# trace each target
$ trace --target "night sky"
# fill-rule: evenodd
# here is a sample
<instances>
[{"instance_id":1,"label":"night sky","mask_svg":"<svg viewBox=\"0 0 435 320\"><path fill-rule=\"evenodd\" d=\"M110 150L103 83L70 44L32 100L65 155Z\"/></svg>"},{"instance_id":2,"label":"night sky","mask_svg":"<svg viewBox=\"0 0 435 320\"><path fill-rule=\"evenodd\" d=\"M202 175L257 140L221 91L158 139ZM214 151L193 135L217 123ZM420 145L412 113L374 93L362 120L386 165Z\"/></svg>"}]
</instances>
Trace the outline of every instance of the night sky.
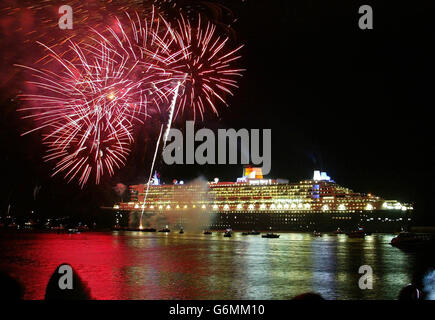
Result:
<instances>
[{"instance_id":1,"label":"night sky","mask_svg":"<svg viewBox=\"0 0 435 320\"><path fill-rule=\"evenodd\" d=\"M247 69L234 96L227 99L230 108L221 105L219 117L208 114L205 121L197 123L197 128L272 128L272 168L270 176L297 181L311 177L314 169L324 170L338 183L359 192L371 192L384 198L414 203L418 223L435 223L433 212L433 181L435 172L432 155L434 144L432 108L435 104L435 11L430 1L420 1L419 5L396 1L322 1L318 0L232 1L213 1L225 5L237 20L232 26L232 41L245 43L240 66ZM100 185L95 186L91 180L83 190L75 183L67 184L60 176L52 178L50 165L41 160L44 153L38 134L19 137L29 123L23 120L15 110L20 103L16 97L20 91L21 75L11 65L25 61L34 48L34 43L22 43L20 33L9 32L10 24L3 15L0 26L1 67L5 77L0 83L0 131L0 157L2 174L0 211L3 216L10 202L17 214L36 208L41 215L68 214L93 216L100 205L111 205L117 198L112 188L116 183L132 184L144 182L148 173L159 125L159 119L150 121L141 132L126 165L111 178L105 177ZM166 166L161 161L156 165L163 179L169 182L174 178L187 180L202 176L210 180L216 177L232 181L241 175L242 165ZM371 4L374 11L374 30L359 30L358 25L358 7L364 4ZM198 0L198 8L207 14L207 6ZM2 8L16 4L15 0L2 2ZM34 186L42 186L34 200ZM174 124L180 128L184 120L179 118ZM36 28L44 28L44 22L39 22ZM192 1L180 1L185 6Z\"/></svg>"}]
</instances>

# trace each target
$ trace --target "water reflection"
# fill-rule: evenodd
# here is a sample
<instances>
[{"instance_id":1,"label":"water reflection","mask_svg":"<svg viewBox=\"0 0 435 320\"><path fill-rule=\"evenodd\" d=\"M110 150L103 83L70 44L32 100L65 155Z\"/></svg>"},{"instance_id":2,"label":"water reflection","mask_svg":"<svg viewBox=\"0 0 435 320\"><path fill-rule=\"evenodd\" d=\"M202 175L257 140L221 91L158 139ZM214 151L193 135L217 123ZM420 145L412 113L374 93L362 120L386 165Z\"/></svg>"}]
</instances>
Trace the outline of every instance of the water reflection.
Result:
<instances>
[{"instance_id":1,"label":"water reflection","mask_svg":"<svg viewBox=\"0 0 435 320\"><path fill-rule=\"evenodd\" d=\"M26 286L25 299L43 299L46 283L57 265L66 262L72 265L88 283L96 299L289 299L298 294L309 291L318 292L327 299L395 299L400 289L413 279L422 275L428 267L435 267L433 256L405 253L389 245L392 235L374 235L361 239L350 239L344 235L325 235L318 237L302 233L283 233L279 239L264 239L259 236L246 236L236 233L230 238L224 238L222 233L207 235L197 233L173 234L129 232L89 233L68 235L48 234L16 234L1 238L0 268L13 273ZM361 265L369 265L374 269L374 290L361 290L358 286L358 270Z\"/></svg>"}]
</instances>

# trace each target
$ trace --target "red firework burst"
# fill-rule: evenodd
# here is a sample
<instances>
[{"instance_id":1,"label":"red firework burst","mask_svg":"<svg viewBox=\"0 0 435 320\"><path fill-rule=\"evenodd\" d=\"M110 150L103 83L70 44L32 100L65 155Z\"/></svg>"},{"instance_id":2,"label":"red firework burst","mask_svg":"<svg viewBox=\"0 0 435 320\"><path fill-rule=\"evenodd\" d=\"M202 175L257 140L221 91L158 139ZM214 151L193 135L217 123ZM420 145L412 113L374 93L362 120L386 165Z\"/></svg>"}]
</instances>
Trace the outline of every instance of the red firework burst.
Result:
<instances>
[{"instance_id":1,"label":"red firework burst","mask_svg":"<svg viewBox=\"0 0 435 320\"><path fill-rule=\"evenodd\" d=\"M110 49L102 42L94 46L86 45L81 47L71 42L70 49L74 54L72 59L66 59L48 48L52 62L62 70L49 70L24 67L32 71L35 81L29 81L29 85L33 86L39 93L22 95L22 99L31 101L31 105L20 109L31 113L25 117L33 118L37 124L35 128L23 134L42 129L44 133L43 143L48 146L47 161L56 161L53 175L63 172L69 181L77 177L82 188L93 173L97 184L105 172L112 176L115 167L119 168L124 163L129 152L129 147L133 140L133 122L144 122L147 102L143 92L141 80L135 79L134 73L137 62L130 62L129 59Z\"/></svg>"},{"instance_id":2,"label":"red firework burst","mask_svg":"<svg viewBox=\"0 0 435 320\"><path fill-rule=\"evenodd\" d=\"M23 100L27 100L29 105L19 110L29 113L26 117L35 120L35 128L23 134L43 130L43 142L47 147L46 161L55 161L53 176L62 172L68 182L77 179L82 188L92 175L98 185L103 174L113 175L115 169L124 165L134 139L134 125L143 123L148 115L149 106L170 108L169 127L175 107L178 111L191 110L195 119L198 112L201 117L208 108L217 114L216 99L227 105L224 99L227 94L232 95L243 69L233 68L233 63L241 57L238 53L243 46L229 50L228 39L217 35L215 26L209 22L202 26L200 18L195 28L182 17L174 27L161 17L155 17L153 10L147 20L133 19L128 16L129 23L125 25L118 19L103 31L93 30L93 35L86 41L80 40L79 44L70 40L69 46L60 53L46 46L49 54L38 62L47 64L45 68L22 67L31 71L34 80L27 83L37 92L22 95Z\"/></svg>"},{"instance_id":3,"label":"red firework burst","mask_svg":"<svg viewBox=\"0 0 435 320\"><path fill-rule=\"evenodd\" d=\"M177 104L177 115L180 110L184 111L187 108L191 109L195 120L198 112L203 120L204 113L209 106L214 113L218 114L218 110L215 104L216 99L227 105L225 98L226 94L233 95L233 90L238 87L236 79L241 76L244 69L235 68L233 65L241 56L239 52L243 45L233 49L229 49L228 38L217 35L216 30L216 26L209 22L202 26L200 17L195 28L181 16L174 28L171 28L174 40L171 45L176 47L173 54L167 58L168 68L174 71L174 77L183 84L182 85L179 102Z\"/></svg>"}]
</instances>

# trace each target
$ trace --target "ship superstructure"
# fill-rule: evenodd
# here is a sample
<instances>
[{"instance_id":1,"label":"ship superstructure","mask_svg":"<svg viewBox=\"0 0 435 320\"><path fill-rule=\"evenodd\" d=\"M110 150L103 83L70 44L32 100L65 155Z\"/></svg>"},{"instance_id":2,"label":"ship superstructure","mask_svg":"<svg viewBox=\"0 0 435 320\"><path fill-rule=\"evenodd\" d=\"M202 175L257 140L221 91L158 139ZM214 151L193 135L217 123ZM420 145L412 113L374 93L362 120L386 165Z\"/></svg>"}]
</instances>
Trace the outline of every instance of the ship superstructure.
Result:
<instances>
[{"instance_id":1,"label":"ship superstructure","mask_svg":"<svg viewBox=\"0 0 435 320\"><path fill-rule=\"evenodd\" d=\"M402 228L411 220L412 205L393 200L387 200L369 193L365 194L355 192L334 182L325 172L314 171L313 178L295 183L290 183L286 180L280 179L267 179L263 177L260 168L245 167L241 178L234 182L220 182L217 178L210 182L203 182L199 181L186 184L176 181L172 184L160 184L156 175L149 187L145 184L129 186L131 201L126 203L117 203L113 209L132 212L141 210L148 213L167 214L179 212L181 217L183 211L196 210L212 216L209 227L217 229L231 228L236 229L274 229L278 230L311 229L321 230L327 228L348 227L352 224L376 225L382 227Z\"/></svg>"}]
</instances>

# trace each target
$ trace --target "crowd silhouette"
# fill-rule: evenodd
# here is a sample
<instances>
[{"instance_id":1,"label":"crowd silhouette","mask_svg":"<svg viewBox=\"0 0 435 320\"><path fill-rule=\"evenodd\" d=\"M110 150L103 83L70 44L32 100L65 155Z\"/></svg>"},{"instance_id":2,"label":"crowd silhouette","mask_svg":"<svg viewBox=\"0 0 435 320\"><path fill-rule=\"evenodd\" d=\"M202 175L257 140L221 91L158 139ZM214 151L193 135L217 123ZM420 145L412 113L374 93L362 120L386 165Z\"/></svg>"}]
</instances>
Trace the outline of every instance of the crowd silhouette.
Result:
<instances>
[{"instance_id":1,"label":"crowd silhouette","mask_svg":"<svg viewBox=\"0 0 435 320\"><path fill-rule=\"evenodd\" d=\"M76 270L71 265L64 263L57 267L50 278L46 287L44 298L46 300L91 300L95 298L92 295L91 290L85 281L81 278ZM24 298L25 288L19 281L12 276L4 272L0 272L0 300L19 300ZM423 291L416 285L411 283L402 288L398 295L398 300L424 300L426 297ZM63 266L69 266L72 271L72 289L62 289L59 283L63 280L64 273L59 269ZM314 292L307 292L293 297L292 300L298 300L319 301L326 299L319 294Z\"/></svg>"}]
</instances>

